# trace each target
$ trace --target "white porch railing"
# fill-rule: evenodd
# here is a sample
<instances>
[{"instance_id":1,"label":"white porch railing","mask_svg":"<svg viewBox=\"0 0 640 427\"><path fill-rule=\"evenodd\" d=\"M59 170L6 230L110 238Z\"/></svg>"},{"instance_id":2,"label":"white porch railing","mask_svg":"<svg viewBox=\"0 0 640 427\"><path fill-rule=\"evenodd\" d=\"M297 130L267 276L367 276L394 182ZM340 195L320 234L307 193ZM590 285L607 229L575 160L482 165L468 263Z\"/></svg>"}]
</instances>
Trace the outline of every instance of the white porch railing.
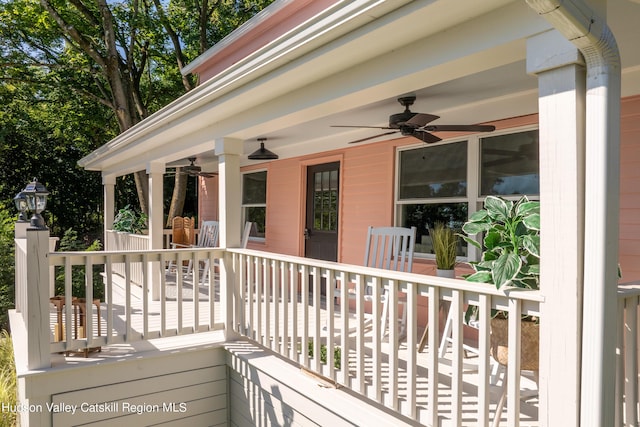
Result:
<instances>
[{"instance_id":1,"label":"white porch railing","mask_svg":"<svg viewBox=\"0 0 640 427\"><path fill-rule=\"evenodd\" d=\"M640 318L638 314L640 306L640 281L621 284L618 288L618 341L616 383L616 425L623 426L640 426L640 406L638 390L640 355L639 351L640 345Z\"/></svg>"},{"instance_id":2,"label":"white porch railing","mask_svg":"<svg viewBox=\"0 0 640 427\"><path fill-rule=\"evenodd\" d=\"M105 249L111 251L140 251L149 249L149 235L133 234L111 230L107 230L106 235L106 242ZM167 249L171 248L172 236L172 229L163 229L163 248ZM131 272L133 282L140 285L142 278L142 270L136 267ZM122 275L124 272L123 265L114 265L115 271ZM197 236L197 230L195 230Z\"/></svg>"},{"instance_id":3,"label":"white porch railing","mask_svg":"<svg viewBox=\"0 0 640 427\"><path fill-rule=\"evenodd\" d=\"M478 409L471 417L480 425L490 425L490 412L495 411L495 400L490 398L489 322L491 309L509 311L508 419L511 425L519 425L521 392L520 381L520 321L521 315L539 315L539 304L543 299L539 292L500 292L492 286L417 274L401 273L254 251L229 249L233 256L236 284L233 324L236 331L304 367L408 417L429 425L439 425L442 417L450 418L451 425L463 425L463 419L470 416L462 412L463 398ZM439 334L429 334L427 364L419 365L416 351L419 337L417 323L418 297L427 297L429 331L439 331L439 307L441 299L449 300L454 316L451 354L445 361L438 358ZM463 307L468 304L477 305L480 311L479 328L479 354L475 372L466 372L463 347ZM372 306L371 334L366 321L364 290L366 284L373 286L373 300L379 300L384 288L390 290L390 332L387 341L380 330L381 309L379 303ZM335 308L331 301L337 284L351 284L357 293L355 314L351 314L347 303ZM398 300L405 295L407 302L407 342L398 342ZM321 354L324 345L329 362L339 346L339 367L330 362L323 365L320 357L309 356ZM340 286L341 301L348 301L347 287ZM327 301L321 294L323 284L326 288Z\"/></svg>"},{"instance_id":4,"label":"white porch railing","mask_svg":"<svg viewBox=\"0 0 640 427\"><path fill-rule=\"evenodd\" d=\"M108 230L106 233L106 239L107 241L105 247L110 251L116 251L120 252L127 251L144 251L148 250L150 246L149 241L149 236L116 231L112 230ZM143 276L143 266L139 263L134 265L130 272L130 276L133 283L140 285L142 284ZM125 274L125 264L116 263L113 267L113 271L122 276Z\"/></svg>"},{"instance_id":5,"label":"white porch railing","mask_svg":"<svg viewBox=\"0 0 640 427\"><path fill-rule=\"evenodd\" d=\"M427 425L441 425L444 418L452 425L468 424L471 419L475 425L489 425L495 413L498 387L490 383L492 361L489 355L489 321L491 308L509 311L509 353L506 416L509 425L517 426L529 409L534 424L537 417L537 400L530 405L521 399L531 382L520 374L520 315L538 315L543 296L538 292L498 291L493 287L445 278L375 269L242 249L221 249L217 248L111 252L53 252L35 258L26 251L37 244L16 238L16 307L22 310L29 342L34 341L34 349L43 338L52 353L222 329L226 324L236 332L342 387L347 388L408 418ZM619 286L619 355L616 400L619 425L638 425L638 365L640 282ZM165 266L171 261L180 266L185 260L224 259L231 270L228 275L231 304L220 301L215 286L204 287L206 297L195 291L191 298L183 298L183 292L189 285L180 273L175 278L176 298L169 298ZM50 338L55 321L49 321L49 304L34 305L39 289L48 296L49 271L53 268L65 278L65 297L60 317L66 331L76 331L77 309L90 314L84 318L84 334L63 333L60 342ZM419 355L416 350L422 330L418 326L418 310L427 310L429 331L440 331L439 305L441 300L449 300L453 316L452 346L445 358L437 357L441 334L429 333L427 349ZM463 307L469 304L479 306L479 356L466 360L463 347ZM378 321L368 322L369 318L380 319L381 310L378 304L368 309L363 292L365 285L372 285L374 298L379 300L384 288L390 291L390 335L384 338ZM403 297L407 303L406 338L398 339L398 302ZM348 301L347 288L352 287L357 295L354 306L332 303L334 291L339 286L342 301ZM74 281L85 284L86 300L80 304L71 298ZM96 306L93 300L94 286L104 285L105 300ZM160 287L160 301L152 301L146 295L157 279ZM132 271L138 267L142 273L141 286L133 284ZM27 260L44 262L35 276ZM46 319L45 325L27 324L28 319ZM28 308L42 310L39 316L28 316ZM196 267L192 283L199 283L200 272ZM226 318L221 318L224 306L232 308ZM123 265L122 277L114 271L117 264ZM211 261L210 273L213 278L215 264ZM339 364L330 363L336 353ZM328 363L322 361L322 352L327 355ZM422 297L426 306L417 304ZM38 246L46 251L44 242Z\"/></svg>"},{"instance_id":6,"label":"white porch railing","mask_svg":"<svg viewBox=\"0 0 640 427\"><path fill-rule=\"evenodd\" d=\"M64 311L58 317L64 320L64 330L76 332L63 335L63 340L51 343L51 352L61 352L120 343L129 343L142 340L222 329L222 323L216 322L218 302L215 289L210 286L207 290L208 297L202 298L199 286L201 273L197 267L193 269L191 282L187 283L179 269L172 284L176 289L173 297L167 296L168 283L165 268L170 263L180 266L190 260L194 266L207 259L219 259L224 252L217 248L200 248L194 249L110 252L58 252L49 254L49 265L63 270L65 280ZM93 315L84 316L84 336L77 336L77 318L76 307L79 303L72 299L73 290L74 270L80 269L84 280L86 297L80 310ZM149 297L154 278L160 281L160 300L156 302ZM104 285L104 304L94 301L94 287ZM138 270L141 275L140 285L134 282L132 272ZM183 297L187 285L193 290L189 299ZM209 274L213 277L213 262ZM101 273L95 283L96 272Z\"/></svg>"}]
</instances>

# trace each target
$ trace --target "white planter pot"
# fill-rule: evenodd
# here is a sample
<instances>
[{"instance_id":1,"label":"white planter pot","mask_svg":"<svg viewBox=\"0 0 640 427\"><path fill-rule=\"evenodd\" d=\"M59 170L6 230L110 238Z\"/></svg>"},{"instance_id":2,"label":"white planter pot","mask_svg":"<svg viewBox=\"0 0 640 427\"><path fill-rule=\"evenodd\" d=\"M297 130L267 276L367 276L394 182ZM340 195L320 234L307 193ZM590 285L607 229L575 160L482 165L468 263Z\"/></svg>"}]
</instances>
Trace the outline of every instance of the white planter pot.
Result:
<instances>
[{"instance_id":1,"label":"white planter pot","mask_svg":"<svg viewBox=\"0 0 640 427\"><path fill-rule=\"evenodd\" d=\"M455 270L452 269L450 270L436 269L436 274L438 277L455 278Z\"/></svg>"}]
</instances>

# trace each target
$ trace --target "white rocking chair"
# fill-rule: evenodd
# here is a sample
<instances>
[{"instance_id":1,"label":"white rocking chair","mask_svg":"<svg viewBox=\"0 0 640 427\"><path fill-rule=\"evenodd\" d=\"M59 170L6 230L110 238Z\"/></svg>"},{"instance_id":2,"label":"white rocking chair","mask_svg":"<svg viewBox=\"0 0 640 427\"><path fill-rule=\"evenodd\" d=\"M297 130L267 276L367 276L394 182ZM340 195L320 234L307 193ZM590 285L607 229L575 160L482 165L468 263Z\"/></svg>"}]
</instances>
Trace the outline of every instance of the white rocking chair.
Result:
<instances>
[{"instance_id":1,"label":"white rocking chair","mask_svg":"<svg viewBox=\"0 0 640 427\"><path fill-rule=\"evenodd\" d=\"M369 226L366 241L364 261L364 266L411 273L415 243L416 227L407 228L399 227L375 227ZM386 331L389 314L389 303L388 292L386 288L381 297L381 301L373 301L372 288L368 286L365 289L365 300L383 304L380 333L384 336ZM403 305L400 336L406 334L406 301L398 301ZM341 297L340 290L336 289L333 297ZM349 298L355 298L355 292L348 292Z\"/></svg>"}]
</instances>

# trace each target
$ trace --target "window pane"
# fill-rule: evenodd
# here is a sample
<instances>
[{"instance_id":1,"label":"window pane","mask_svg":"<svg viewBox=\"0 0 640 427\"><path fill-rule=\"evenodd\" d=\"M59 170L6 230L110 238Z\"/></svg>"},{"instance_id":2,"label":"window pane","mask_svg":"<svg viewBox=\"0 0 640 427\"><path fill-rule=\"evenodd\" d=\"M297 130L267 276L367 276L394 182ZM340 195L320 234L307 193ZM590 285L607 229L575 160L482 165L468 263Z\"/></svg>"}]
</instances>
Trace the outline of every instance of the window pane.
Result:
<instances>
[{"instance_id":1,"label":"window pane","mask_svg":"<svg viewBox=\"0 0 640 427\"><path fill-rule=\"evenodd\" d=\"M259 237L264 238L266 230L266 207L245 207L245 220L250 221L255 223L255 227L252 228L250 235L252 237Z\"/></svg>"},{"instance_id":2,"label":"window pane","mask_svg":"<svg viewBox=\"0 0 640 427\"><path fill-rule=\"evenodd\" d=\"M467 179L467 141L457 142L458 143L445 144L431 147L427 146L412 150L404 150L400 154L399 198L403 200L407 199L466 196Z\"/></svg>"},{"instance_id":3,"label":"window pane","mask_svg":"<svg viewBox=\"0 0 640 427\"><path fill-rule=\"evenodd\" d=\"M538 130L527 131L527 132L489 137L481 139L481 195L506 195L539 194L539 159Z\"/></svg>"},{"instance_id":4,"label":"window pane","mask_svg":"<svg viewBox=\"0 0 640 427\"><path fill-rule=\"evenodd\" d=\"M420 253L433 254L433 249L429 234L429 229L434 227L435 222L442 222L457 232L461 232L462 226L466 222L468 215L468 207L467 203L450 203L448 204L415 204L401 205L401 226L406 227L410 227L414 226L417 227L415 252ZM458 256L467 256L467 244L460 238L458 249Z\"/></svg>"},{"instance_id":5,"label":"window pane","mask_svg":"<svg viewBox=\"0 0 640 427\"><path fill-rule=\"evenodd\" d=\"M266 186L267 174L266 170L261 172L243 174L243 204L262 204L266 203Z\"/></svg>"}]
</instances>

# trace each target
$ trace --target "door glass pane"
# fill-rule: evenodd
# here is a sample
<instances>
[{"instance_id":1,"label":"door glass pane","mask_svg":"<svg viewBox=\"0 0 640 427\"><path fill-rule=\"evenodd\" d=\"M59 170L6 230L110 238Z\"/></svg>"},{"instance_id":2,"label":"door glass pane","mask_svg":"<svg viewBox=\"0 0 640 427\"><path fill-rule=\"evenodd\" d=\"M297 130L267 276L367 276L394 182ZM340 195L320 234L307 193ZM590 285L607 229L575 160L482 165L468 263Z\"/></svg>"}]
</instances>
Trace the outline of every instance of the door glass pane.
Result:
<instances>
[{"instance_id":1,"label":"door glass pane","mask_svg":"<svg viewBox=\"0 0 640 427\"><path fill-rule=\"evenodd\" d=\"M334 219L337 218L338 180L338 171L323 171L314 174L314 229L324 231L337 231L337 221Z\"/></svg>"},{"instance_id":2,"label":"door glass pane","mask_svg":"<svg viewBox=\"0 0 640 427\"><path fill-rule=\"evenodd\" d=\"M523 194L534 195L539 194L539 157L538 130L534 130L525 132L481 138L481 195L519 195Z\"/></svg>"},{"instance_id":3,"label":"door glass pane","mask_svg":"<svg viewBox=\"0 0 640 427\"><path fill-rule=\"evenodd\" d=\"M467 180L467 141L435 146L427 146L418 149L402 151L400 155L399 198L404 199L452 197L466 196Z\"/></svg>"}]
</instances>

